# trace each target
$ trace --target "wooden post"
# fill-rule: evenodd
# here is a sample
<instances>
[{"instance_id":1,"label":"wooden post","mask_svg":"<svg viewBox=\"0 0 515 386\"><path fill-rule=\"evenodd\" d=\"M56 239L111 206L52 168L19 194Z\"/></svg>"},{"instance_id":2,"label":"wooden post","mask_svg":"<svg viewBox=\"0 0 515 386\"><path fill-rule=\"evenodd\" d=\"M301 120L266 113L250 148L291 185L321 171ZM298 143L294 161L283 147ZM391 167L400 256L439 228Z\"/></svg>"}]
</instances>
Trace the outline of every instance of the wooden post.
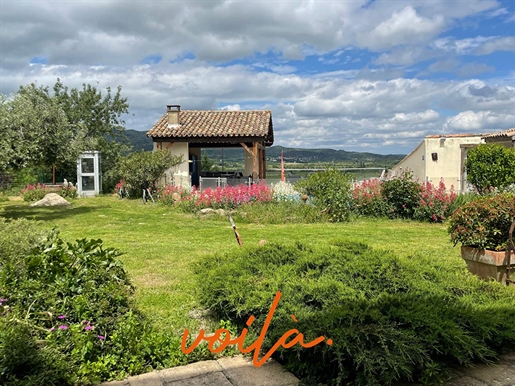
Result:
<instances>
[{"instance_id":1,"label":"wooden post","mask_svg":"<svg viewBox=\"0 0 515 386\"><path fill-rule=\"evenodd\" d=\"M56 168L54 164L52 167L52 185L55 185L56 181L55 183L55 174Z\"/></svg>"},{"instance_id":2,"label":"wooden post","mask_svg":"<svg viewBox=\"0 0 515 386\"><path fill-rule=\"evenodd\" d=\"M258 158L257 160L258 152L258 144L257 142L253 142L253 179L257 179L259 177L258 170L258 164L257 166Z\"/></svg>"}]
</instances>

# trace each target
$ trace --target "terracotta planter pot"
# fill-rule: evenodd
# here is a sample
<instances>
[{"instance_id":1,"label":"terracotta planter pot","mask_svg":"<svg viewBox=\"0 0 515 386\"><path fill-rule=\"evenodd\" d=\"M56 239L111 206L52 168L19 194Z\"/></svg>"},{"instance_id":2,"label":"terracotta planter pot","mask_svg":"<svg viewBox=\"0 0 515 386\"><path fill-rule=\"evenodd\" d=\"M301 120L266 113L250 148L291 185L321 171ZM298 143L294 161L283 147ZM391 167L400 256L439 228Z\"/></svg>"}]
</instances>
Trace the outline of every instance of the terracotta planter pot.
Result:
<instances>
[{"instance_id":1,"label":"terracotta planter pot","mask_svg":"<svg viewBox=\"0 0 515 386\"><path fill-rule=\"evenodd\" d=\"M495 280L504 284L506 283L506 270L508 261L509 251L502 251L482 250L465 246L461 246L461 252L462 258L466 261L469 271L479 276L484 279L488 279L492 278ZM511 263L515 263L515 255L511 252ZM512 272L512 276L514 276L515 272Z\"/></svg>"}]
</instances>

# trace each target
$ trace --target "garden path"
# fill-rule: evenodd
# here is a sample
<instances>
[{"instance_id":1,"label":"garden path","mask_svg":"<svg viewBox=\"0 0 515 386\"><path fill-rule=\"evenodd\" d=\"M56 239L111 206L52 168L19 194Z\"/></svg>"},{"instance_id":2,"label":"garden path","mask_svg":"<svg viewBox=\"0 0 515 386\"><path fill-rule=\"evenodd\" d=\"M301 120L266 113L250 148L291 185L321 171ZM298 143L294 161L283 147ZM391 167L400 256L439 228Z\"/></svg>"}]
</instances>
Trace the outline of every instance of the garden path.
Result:
<instances>
[{"instance_id":1,"label":"garden path","mask_svg":"<svg viewBox=\"0 0 515 386\"><path fill-rule=\"evenodd\" d=\"M153 372L132 377L122 381L106 382L99 386L295 386L299 385L299 380L290 373L286 372L277 362L271 360L257 369L249 359L241 356L200 362L182 366ZM500 361L493 365L480 364L472 368L465 368L453 371L451 380L445 386L515 386L515 353L500 356ZM396 386L416 386L413 384L399 384Z\"/></svg>"}]
</instances>

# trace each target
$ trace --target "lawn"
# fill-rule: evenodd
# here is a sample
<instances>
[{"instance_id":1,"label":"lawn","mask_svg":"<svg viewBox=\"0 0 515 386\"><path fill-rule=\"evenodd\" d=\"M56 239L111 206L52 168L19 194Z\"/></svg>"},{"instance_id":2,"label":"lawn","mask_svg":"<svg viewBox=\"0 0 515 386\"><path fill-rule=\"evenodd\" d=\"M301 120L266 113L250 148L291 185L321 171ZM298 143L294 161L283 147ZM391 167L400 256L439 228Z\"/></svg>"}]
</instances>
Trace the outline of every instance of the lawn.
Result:
<instances>
[{"instance_id":1,"label":"lawn","mask_svg":"<svg viewBox=\"0 0 515 386\"><path fill-rule=\"evenodd\" d=\"M0 215L9 218L27 218L41 221L41 226L49 229L57 226L65 240L70 241L82 238L101 238L105 246L116 247L125 253L121 258L135 285L137 302L141 310L149 316L157 328L170 331L180 336L186 327L194 331L205 325L206 321L198 318L200 307L197 299L195 282L192 275L192 264L207 254L239 248L227 217L202 219L198 216L180 213L173 208L157 204L143 204L139 201L120 200L110 196L74 200L71 208L32 208L26 203L19 201L0 203ZM424 254L432 256L436 259L450 259L459 265L465 266L459 255L459 249L451 246L445 224L429 224L410 221L360 219L349 223L337 224L277 225L237 224L245 245L256 245L262 238L269 242L286 243L298 241L321 244L337 239L363 242L373 247L392 251L399 255ZM216 326L207 322L207 329L212 329Z\"/></svg>"}]
</instances>

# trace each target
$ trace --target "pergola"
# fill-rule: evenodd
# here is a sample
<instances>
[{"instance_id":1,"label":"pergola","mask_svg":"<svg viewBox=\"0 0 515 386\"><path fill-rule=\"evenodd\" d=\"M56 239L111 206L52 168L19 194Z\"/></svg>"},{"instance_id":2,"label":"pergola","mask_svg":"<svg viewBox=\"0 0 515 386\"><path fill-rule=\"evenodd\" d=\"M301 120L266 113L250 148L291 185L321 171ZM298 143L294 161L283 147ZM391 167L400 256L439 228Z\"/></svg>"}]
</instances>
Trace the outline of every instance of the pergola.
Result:
<instances>
[{"instance_id":1,"label":"pergola","mask_svg":"<svg viewBox=\"0 0 515 386\"><path fill-rule=\"evenodd\" d=\"M219 148L242 147L245 151L245 174L250 176L254 179L266 179L266 147L273 144L273 129L271 111L267 110L234 111L218 110L181 110L179 105L167 105L167 111L153 126L147 133L147 136L152 138L155 150L164 149L171 151L175 154L183 156L184 163L178 167L179 171L183 173L189 173L189 161L194 157L200 158L200 148Z\"/></svg>"}]
</instances>

